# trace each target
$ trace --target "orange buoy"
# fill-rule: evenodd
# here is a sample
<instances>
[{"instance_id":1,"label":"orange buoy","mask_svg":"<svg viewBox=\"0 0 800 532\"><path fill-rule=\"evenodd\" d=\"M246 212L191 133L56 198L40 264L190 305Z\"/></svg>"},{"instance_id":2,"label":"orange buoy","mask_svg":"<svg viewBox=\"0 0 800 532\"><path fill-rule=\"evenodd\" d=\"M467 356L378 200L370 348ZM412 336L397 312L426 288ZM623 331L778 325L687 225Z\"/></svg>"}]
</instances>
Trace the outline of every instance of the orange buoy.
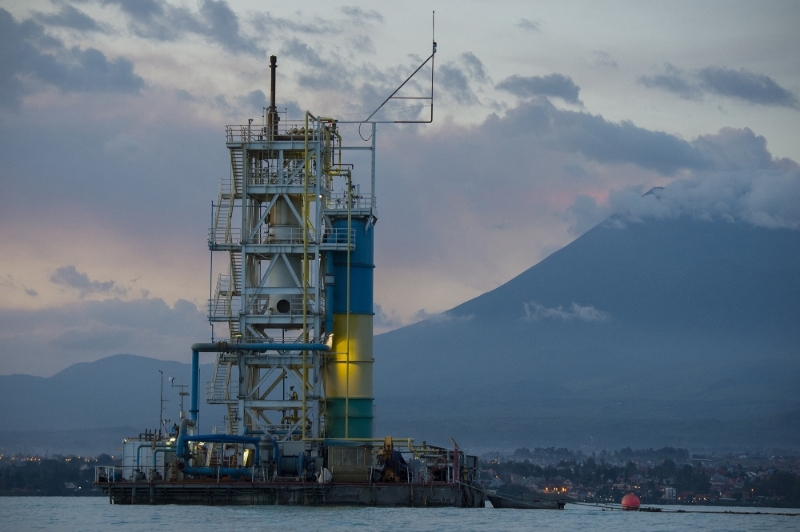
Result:
<instances>
[{"instance_id":1,"label":"orange buoy","mask_svg":"<svg viewBox=\"0 0 800 532\"><path fill-rule=\"evenodd\" d=\"M623 510L631 510L635 511L639 509L640 505L640 500L637 495L632 493L628 493L622 498L621 505Z\"/></svg>"}]
</instances>

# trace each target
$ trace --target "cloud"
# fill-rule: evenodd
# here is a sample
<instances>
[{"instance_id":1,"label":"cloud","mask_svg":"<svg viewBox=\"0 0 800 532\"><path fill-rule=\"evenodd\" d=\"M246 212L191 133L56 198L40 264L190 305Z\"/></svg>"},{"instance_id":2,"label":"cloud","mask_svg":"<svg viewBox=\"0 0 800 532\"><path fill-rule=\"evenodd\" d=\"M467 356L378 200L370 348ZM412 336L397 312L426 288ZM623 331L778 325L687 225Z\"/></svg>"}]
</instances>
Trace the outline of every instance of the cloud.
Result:
<instances>
[{"instance_id":1,"label":"cloud","mask_svg":"<svg viewBox=\"0 0 800 532\"><path fill-rule=\"evenodd\" d=\"M178 300L171 308L162 299L144 299L129 301L111 299L100 301L87 300L60 307L29 310L0 309L0 373L7 374L22 371L47 377L76 362L91 361L118 353L135 354L163 359L184 360L192 343L208 338L209 330L204 314L194 305L184 300Z\"/></svg>"},{"instance_id":2,"label":"cloud","mask_svg":"<svg viewBox=\"0 0 800 532\"><path fill-rule=\"evenodd\" d=\"M460 105L475 105L481 103L476 93L480 86L484 85L490 81L485 67L478 57L471 52L466 52L459 55L455 61L450 61L439 67L437 74L437 81L447 96Z\"/></svg>"},{"instance_id":3,"label":"cloud","mask_svg":"<svg viewBox=\"0 0 800 532\"><path fill-rule=\"evenodd\" d=\"M102 282L91 280L86 273L79 272L73 265L58 268L50 277L50 281L55 284L74 289L79 292L80 297L83 298L87 295L92 294L107 294L111 292L120 293L125 293L125 289L115 285L113 280Z\"/></svg>"},{"instance_id":4,"label":"cloud","mask_svg":"<svg viewBox=\"0 0 800 532\"><path fill-rule=\"evenodd\" d=\"M352 46L357 52L369 54L376 54L377 52L374 44L371 38L367 35L360 34L362 35L357 35L350 38L349 41Z\"/></svg>"},{"instance_id":5,"label":"cloud","mask_svg":"<svg viewBox=\"0 0 800 532\"><path fill-rule=\"evenodd\" d=\"M5 280L0 281L0 286L11 288L13 290L22 290L27 296L32 297L38 297L38 291L32 288L27 287L22 283L15 280L11 274L7 274Z\"/></svg>"},{"instance_id":6,"label":"cloud","mask_svg":"<svg viewBox=\"0 0 800 532\"><path fill-rule=\"evenodd\" d=\"M361 23L368 23L373 21L382 23L384 21L384 17L377 11L373 10L364 10L356 6L345 6L340 9L341 11L350 18Z\"/></svg>"},{"instance_id":7,"label":"cloud","mask_svg":"<svg viewBox=\"0 0 800 532\"><path fill-rule=\"evenodd\" d=\"M238 17L225 0L201 0L197 13L185 7L173 6L163 0L103 0L103 5L117 5L131 20L131 29L139 37L164 41L176 41L187 33L201 36L211 42L219 45L228 52L249 54L261 57L265 55L265 51L256 38L246 35L241 29Z\"/></svg>"},{"instance_id":8,"label":"cloud","mask_svg":"<svg viewBox=\"0 0 800 532\"><path fill-rule=\"evenodd\" d=\"M108 33L107 29L103 27L95 20L83 12L68 4L62 4L60 10L55 13L50 13L34 12L33 19L44 25L58 27L63 27L84 32L97 32Z\"/></svg>"},{"instance_id":9,"label":"cloud","mask_svg":"<svg viewBox=\"0 0 800 532\"><path fill-rule=\"evenodd\" d=\"M142 22L148 22L157 17L163 17L165 14L165 9L166 3L158 0L101 0L103 5L116 5L120 7L122 11L129 15L135 20Z\"/></svg>"},{"instance_id":10,"label":"cloud","mask_svg":"<svg viewBox=\"0 0 800 532\"><path fill-rule=\"evenodd\" d=\"M526 76L513 75L501 81L495 88L506 91L522 98L529 98L535 96L546 96L559 98L567 102L582 106L583 104L579 98L579 93L580 89L570 78L560 74L555 73L547 76Z\"/></svg>"},{"instance_id":11,"label":"cloud","mask_svg":"<svg viewBox=\"0 0 800 532\"><path fill-rule=\"evenodd\" d=\"M683 98L688 99L699 98L702 92L699 86L692 82L686 72L678 69L670 64L665 64L665 73L652 76L640 76L639 83L649 88L657 88L671 92Z\"/></svg>"},{"instance_id":12,"label":"cloud","mask_svg":"<svg viewBox=\"0 0 800 532\"><path fill-rule=\"evenodd\" d=\"M747 71L743 69L735 70L719 67L707 67L699 70L699 77L704 88L710 92L725 96L742 100L752 104L787 107L799 109L798 99L795 94L779 85L768 76Z\"/></svg>"},{"instance_id":13,"label":"cloud","mask_svg":"<svg viewBox=\"0 0 800 532\"><path fill-rule=\"evenodd\" d=\"M287 31L316 35L331 34L337 34L342 32L344 25L336 21L324 19L317 16L309 17L305 16L300 19L292 19L275 16L268 12L253 13L250 17L250 22L259 33L271 32L276 30Z\"/></svg>"},{"instance_id":14,"label":"cloud","mask_svg":"<svg viewBox=\"0 0 800 532\"><path fill-rule=\"evenodd\" d=\"M56 87L65 92L109 92L138 93L144 85L144 80L133 72L133 64L122 56L110 61L100 50L92 48L82 49L76 46L67 49L61 41L45 34L42 26L31 20L17 22L9 12L0 7L0 103L11 106L18 105L23 96L42 90L42 84Z\"/></svg>"},{"instance_id":15,"label":"cloud","mask_svg":"<svg viewBox=\"0 0 800 532\"><path fill-rule=\"evenodd\" d=\"M262 55L264 50L259 47L256 39L244 36L241 32L237 15L233 12L225 1L205 0L201 5L200 12L204 18L206 23L204 34L213 41L218 43L230 51Z\"/></svg>"},{"instance_id":16,"label":"cloud","mask_svg":"<svg viewBox=\"0 0 800 532\"><path fill-rule=\"evenodd\" d=\"M800 229L800 166L787 159L774 159L766 149L766 140L747 129L725 128L717 134L700 137L691 143L706 153L713 166L695 173L689 177L676 180L665 187L653 188L643 195L640 187L632 187L610 193L607 202L599 205L587 196L578 197L569 210L574 218L573 233L579 234L608 217L612 223L640 222L646 218L670 219L688 216L701 220L742 221L756 226L770 228Z\"/></svg>"},{"instance_id":17,"label":"cloud","mask_svg":"<svg viewBox=\"0 0 800 532\"><path fill-rule=\"evenodd\" d=\"M523 321L538 321L548 319L556 319L564 321L569 321L576 320L590 322L599 322L609 320L610 316L608 313L597 310L594 306L590 305L585 306L574 302L566 309L559 305L558 307L545 307L537 302L533 301L528 303L524 303L524 312Z\"/></svg>"},{"instance_id":18,"label":"cloud","mask_svg":"<svg viewBox=\"0 0 800 532\"><path fill-rule=\"evenodd\" d=\"M526 31L537 32L540 30L541 23L537 21L531 20L525 18L521 18L516 25Z\"/></svg>"},{"instance_id":19,"label":"cloud","mask_svg":"<svg viewBox=\"0 0 800 532\"><path fill-rule=\"evenodd\" d=\"M297 60L307 66L322 69L328 66L315 49L310 46L306 42L296 38L292 38L286 40L281 49L281 54L286 57Z\"/></svg>"},{"instance_id":20,"label":"cloud","mask_svg":"<svg viewBox=\"0 0 800 532\"><path fill-rule=\"evenodd\" d=\"M774 106L800 109L800 103L796 94L782 87L770 77L743 69L737 70L715 66L711 66L693 71L679 69L670 64L665 64L664 73L652 76L641 76L638 81L646 87L661 89L687 99L700 99L708 93L727 97L754 105Z\"/></svg>"},{"instance_id":21,"label":"cloud","mask_svg":"<svg viewBox=\"0 0 800 532\"><path fill-rule=\"evenodd\" d=\"M593 52L595 66L600 67L618 68L618 63L606 52L600 51Z\"/></svg>"},{"instance_id":22,"label":"cloud","mask_svg":"<svg viewBox=\"0 0 800 532\"><path fill-rule=\"evenodd\" d=\"M548 143L553 148L570 152L578 152L589 158L602 163L630 163L670 176L682 168L703 168L709 165L707 156L696 147L677 137L664 132L654 131L638 127L628 121L617 123L607 121L602 116L581 112L559 110L546 100L521 102L502 119L489 118L486 124L503 124L511 131L517 131Z\"/></svg>"},{"instance_id":23,"label":"cloud","mask_svg":"<svg viewBox=\"0 0 800 532\"><path fill-rule=\"evenodd\" d=\"M438 73L439 83L444 91L454 100L458 103L464 105L473 105L478 103L478 98L471 89L468 78L462 70L451 64L445 64L440 67Z\"/></svg>"}]
</instances>

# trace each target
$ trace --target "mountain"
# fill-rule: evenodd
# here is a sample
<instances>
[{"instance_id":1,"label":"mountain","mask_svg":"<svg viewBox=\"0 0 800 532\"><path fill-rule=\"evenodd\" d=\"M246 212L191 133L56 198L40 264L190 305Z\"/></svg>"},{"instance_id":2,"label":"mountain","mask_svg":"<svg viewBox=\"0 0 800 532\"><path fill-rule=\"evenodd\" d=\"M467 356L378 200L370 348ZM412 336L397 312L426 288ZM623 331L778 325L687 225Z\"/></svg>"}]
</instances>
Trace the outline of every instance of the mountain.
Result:
<instances>
[{"instance_id":1,"label":"mountain","mask_svg":"<svg viewBox=\"0 0 800 532\"><path fill-rule=\"evenodd\" d=\"M75 364L48 378L19 375L0 376L0 425L4 431L45 431L81 430L110 427L138 427L139 431L158 428L160 392L160 369L164 375L164 417L177 420L180 407L179 389L171 387L169 377L175 377L175 384L190 383L190 364L159 360L133 355L120 354L92 362ZM213 364L201 364L201 384L211 379ZM209 423L220 424L219 413L204 404ZM188 396L183 409L189 410Z\"/></svg>"},{"instance_id":2,"label":"mountain","mask_svg":"<svg viewBox=\"0 0 800 532\"><path fill-rule=\"evenodd\" d=\"M552 433L579 444L588 444L603 432L607 441L624 440L624 430L633 434L642 427L670 427L676 441L682 438L680 423L696 423L696 442L713 445L717 438L703 427L703 420L783 419L800 408L800 231L761 228L740 222L703 221L687 217L632 223L609 219L504 285L428 320L375 337L375 388L381 429L391 432L437 431L446 423L466 441L490 441L486 433L513 433L516 440L552 442Z\"/></svg>"},{"instance_id":3,"label":"mountain","mask_svg":"<svg viewBox=\"0 0 800 532\"><path fill-rule=\"evenodd\" d=\"M685 218L630 223L610 219L502 286L428 320L375 337L376 435L391 434L446 446L449 436L474 450L556 445L588 449L672 446L713 449L800 448L800 231L761 228L742 223L712 222ZM165 417L177 419L179 397L167 378L189 383L190 365L123 354L75 365L47 379L22 375L0 376L0 453L37 449L52 452L110 452L121 438L156 426L159 406L159 370L164 372ZM222 409L201 403L201 424L207 428L222 424ZM211 379L213 365L201 365L201 384Z\"/></svg>"}]
</instances>

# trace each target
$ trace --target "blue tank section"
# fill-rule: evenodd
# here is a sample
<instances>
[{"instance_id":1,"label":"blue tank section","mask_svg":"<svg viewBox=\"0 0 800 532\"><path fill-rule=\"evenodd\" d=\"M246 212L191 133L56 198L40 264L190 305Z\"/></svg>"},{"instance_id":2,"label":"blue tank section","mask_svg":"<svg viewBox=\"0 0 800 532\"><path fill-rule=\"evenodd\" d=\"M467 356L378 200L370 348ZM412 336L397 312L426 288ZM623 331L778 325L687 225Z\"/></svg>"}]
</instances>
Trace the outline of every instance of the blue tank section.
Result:
<instances>
[{"instance_id":1,"label":"blue tank section","mask_svg":"<svg viewBox=\"0 0 800 532\"><path fill-rule=\"evenodd\" d=\"M351 227L354 231L355 248L350 254L350 312L354 314L373 314L374 241L374 226L365 218L351 218ZM338 314L343 314L347 312L347 251L338 251L333 253L334 276L333 301L333 313ZM347 218L338 218L333 221L333 227L346 232L347 226Z\"/></svg>"}]
</instances>

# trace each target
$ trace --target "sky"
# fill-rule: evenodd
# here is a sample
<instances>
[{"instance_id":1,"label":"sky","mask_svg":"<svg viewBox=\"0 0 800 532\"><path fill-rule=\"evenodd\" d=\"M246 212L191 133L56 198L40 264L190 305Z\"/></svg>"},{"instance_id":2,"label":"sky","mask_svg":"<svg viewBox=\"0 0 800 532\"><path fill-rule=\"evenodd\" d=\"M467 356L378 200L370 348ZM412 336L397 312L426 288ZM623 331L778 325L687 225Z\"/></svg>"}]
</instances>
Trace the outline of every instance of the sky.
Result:
<instances>
[{"instance_id":1,"label":"sky","mask_svg":"<svg viewBox=\"0 0 800 532\"><path fill-rule=\"evenodd\" d=\"M220 178L228 175L224 126L260 119L269 89L268 55L278 55L278 107L297 120L304 111L349 120L363 119L430 54L434 9L436 53L434 123L427 125L380 125L377 133L376 333L390 330L441 312L505 283L612 214L630 217L691 215L702 219L745 222L766 227L800 229L800 71L800 2L454 2L302 2L118 0L1 0L0 5L0 323L0 374L51 375L74 363L124 353L187 361L188 345L211 334L204 317L209 284L208 225ZM410 104L388 108L382 118L414 118L430 111ZM430 71L422 70L407 90L423 90Z\"/></svg>"}]
</instances>

